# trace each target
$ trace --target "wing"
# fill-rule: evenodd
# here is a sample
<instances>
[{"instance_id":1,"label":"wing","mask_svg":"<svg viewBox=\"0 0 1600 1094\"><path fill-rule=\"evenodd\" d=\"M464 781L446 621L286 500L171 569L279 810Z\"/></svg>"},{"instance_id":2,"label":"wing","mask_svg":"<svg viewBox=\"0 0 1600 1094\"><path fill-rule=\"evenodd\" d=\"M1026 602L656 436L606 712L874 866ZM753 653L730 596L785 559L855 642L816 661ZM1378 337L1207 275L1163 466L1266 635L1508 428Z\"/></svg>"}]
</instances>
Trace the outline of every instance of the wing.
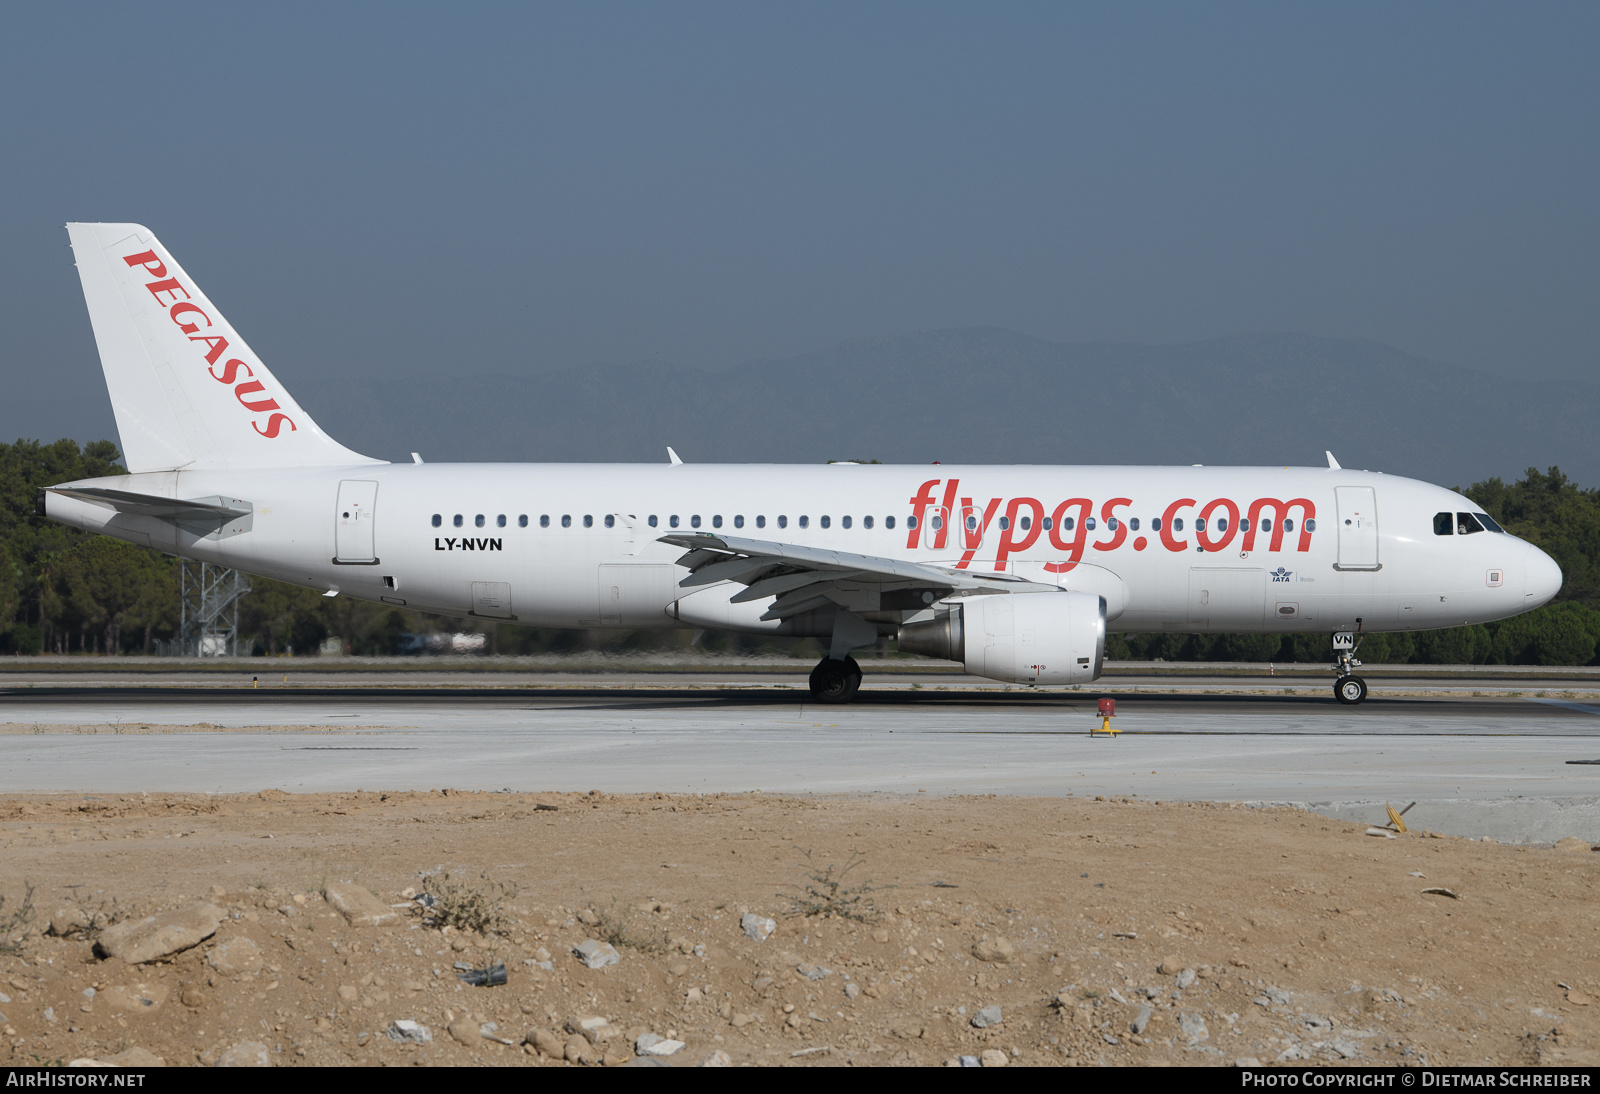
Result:
<instances>
[{"instance_id":1,"label":"wing","mask_svg":"<svg viewBox=\"0 0 1600 1094\"><path fill-rule=\"evenodd\" d=\"M1055 591L1053 586L1044 586L1006 574L975 574L934 565L808 547L702 533L661 536L660 541L689 549L677 562L691 571L679 584L683 589L729 581L747 586L730 599L735 604L777 597L761 619L780 619L832 604L852 610L920 610L943 598L962 591Z\"/></svg>"}]
</instances>

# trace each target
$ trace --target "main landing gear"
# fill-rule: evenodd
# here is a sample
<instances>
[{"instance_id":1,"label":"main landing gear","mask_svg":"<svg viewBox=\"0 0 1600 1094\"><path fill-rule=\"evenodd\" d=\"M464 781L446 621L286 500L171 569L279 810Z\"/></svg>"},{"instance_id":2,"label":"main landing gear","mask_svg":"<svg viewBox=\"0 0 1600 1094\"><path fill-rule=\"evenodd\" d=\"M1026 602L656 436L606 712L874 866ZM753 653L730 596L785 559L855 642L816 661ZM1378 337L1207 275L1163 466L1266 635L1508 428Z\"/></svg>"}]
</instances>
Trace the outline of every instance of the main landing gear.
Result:
<instances>
[{"instance_id":1,"label":"main landing gear","mask_svg":"<svg viewBox=\"0 0 1600 1094\"><path fill-rule=\"evenodd\" d=\"M853 657L847 656L843 659L823 658L812 671L809 679L810 689L816 701L824 703L841 703L849 701L858 691L862 678L862 670Z\"/></svg>"},{"instance_id":2,"label":"main landing gear","mask_svg":"<svg viewBox=\"0 0 1600 1094\"><path fill-rule=\"evenodd\" d=\"M1333 669L1337 677L1333 687L1334 696L1341 704L1352 705L1360 704L1367 698L1368 688L1364 679L1353 672L1363 664L1355 655L1360 639L1353 632L1336 632L1333 636L1333 642L1335 659Z\"/></svg>"}]
</instances>

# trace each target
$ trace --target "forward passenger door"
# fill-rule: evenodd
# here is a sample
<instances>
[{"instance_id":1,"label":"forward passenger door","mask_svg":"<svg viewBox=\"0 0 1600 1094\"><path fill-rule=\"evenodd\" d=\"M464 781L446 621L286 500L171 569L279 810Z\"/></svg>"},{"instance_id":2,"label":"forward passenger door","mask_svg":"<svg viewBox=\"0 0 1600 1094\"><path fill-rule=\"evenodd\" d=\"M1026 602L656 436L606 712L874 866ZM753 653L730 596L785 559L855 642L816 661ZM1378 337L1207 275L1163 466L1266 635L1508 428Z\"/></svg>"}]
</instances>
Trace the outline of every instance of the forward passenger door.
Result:
<instances>
[{"instance_id":1,"label":"forward passenger door","mask_svg":"<svg viewBox=\"0 0 1600 1094\"><path fill-rule=\"evenodd\" d=\"M1374 489L1370 487L1341 486L1335 488L1338 517L1338 560L1335 568L1342 571L1375 571L1381 569L1375 495Z\"/></svg>"}]
</instances>

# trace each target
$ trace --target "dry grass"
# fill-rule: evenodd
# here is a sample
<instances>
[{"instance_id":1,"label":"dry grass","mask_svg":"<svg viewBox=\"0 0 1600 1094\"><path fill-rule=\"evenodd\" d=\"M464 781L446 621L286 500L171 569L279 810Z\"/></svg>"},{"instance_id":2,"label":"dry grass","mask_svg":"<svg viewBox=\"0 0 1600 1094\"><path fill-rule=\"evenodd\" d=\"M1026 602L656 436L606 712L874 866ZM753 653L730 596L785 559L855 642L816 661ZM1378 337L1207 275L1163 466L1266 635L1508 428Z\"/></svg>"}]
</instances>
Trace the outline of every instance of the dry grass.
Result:
<instances>
[{"instance_id":1,"label":"dry grass","mask_svg":"<svg viewBox=\"0 0 1600 1094\"><path fill-rule=\"evenodd\" d=\"M865 861L856 851L842 867L830 862L825 868L818 868L809 849L805 853L805 861L798 864L804 871L805 882L798 893L785 894L790 901L789 916L797 916L848 919L864 923L876 921L881 915L870 894L893 886L874 886L872 879L853 886L845 884L845 876Z\"/></svg>"},{"instance_id":2,"label":"dry grass","mask_svg":"<svg viewBox=\"0 0 1600 1094\"><path fill-rule=\"evenodd\" d=\"M428 879L426 891L435 901L423 914L428 925L441 929L451 927L461 931L491 934L502 933L510 924L507 906L516 899L518 891L515 885L491 879L486 872L482 872L474 879L464 879L447 871Z\"/></svg>"},{"instance_id":3,"label":"dry grass","mask_svg":"<svg viewBox=\"0 0 1600 1094\"><path fill-rule=\"evenodd\" d=\"M666 933L645 933L634 928L626 912L614 904L604 911L596 911L595 937L616 947L627 947L643 953L658 954L667 952L670 944Z\"/></svg>"},{"instance_id":4,"label":"dry grass","mask_svg":"<svg viewBox=\"0 0 1600 1094\"><path fill-rule=\"evenodd\" d=\"M33 901L35 886L31 883L25 883L25 891L20 903L14 906L10 912L6 912L7 898L0 893L0 954L20 957L23 947L23 939L34 917Z\"/></svg>"}]
</instances>

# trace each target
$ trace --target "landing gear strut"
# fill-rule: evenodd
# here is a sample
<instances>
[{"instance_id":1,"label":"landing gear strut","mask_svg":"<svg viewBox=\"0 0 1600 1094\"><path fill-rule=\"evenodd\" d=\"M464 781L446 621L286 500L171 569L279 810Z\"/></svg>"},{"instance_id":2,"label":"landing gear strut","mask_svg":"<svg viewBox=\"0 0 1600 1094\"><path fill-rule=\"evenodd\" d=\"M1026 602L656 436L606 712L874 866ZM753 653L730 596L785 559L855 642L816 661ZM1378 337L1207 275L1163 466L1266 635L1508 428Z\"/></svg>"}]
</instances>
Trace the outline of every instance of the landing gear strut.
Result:
<instances>
[{"instance_id":1,"label":"landing gear strut","mask_svg":"<svg viewBox=\"0 0 1600 1094\"><path fill-rule=\"evenodd\" d=\"M853 698L859 688L862 678L862 671L854 658L848 656L843 659L823 658L812 671L809 679L810 689L816 701L824 703L843 703Z\"/></svg>"},{"instance_id":2,"label":"landing gear strut","mask_svg":"<svg viewBox=\"0 0 1600 1094\"><path fill-rule=\"evenodd\" d=\"M1367 698L1368 688L1363 678L1353 673L1363 663L1354 655L1360 643L1360 636L1351 632L1336 632L1333 636L1335 660L1333 669L1337 677L1332 689L1336 698L1341 704L1354 705L1362 703Z\"/></svg>"}]
</instances>

